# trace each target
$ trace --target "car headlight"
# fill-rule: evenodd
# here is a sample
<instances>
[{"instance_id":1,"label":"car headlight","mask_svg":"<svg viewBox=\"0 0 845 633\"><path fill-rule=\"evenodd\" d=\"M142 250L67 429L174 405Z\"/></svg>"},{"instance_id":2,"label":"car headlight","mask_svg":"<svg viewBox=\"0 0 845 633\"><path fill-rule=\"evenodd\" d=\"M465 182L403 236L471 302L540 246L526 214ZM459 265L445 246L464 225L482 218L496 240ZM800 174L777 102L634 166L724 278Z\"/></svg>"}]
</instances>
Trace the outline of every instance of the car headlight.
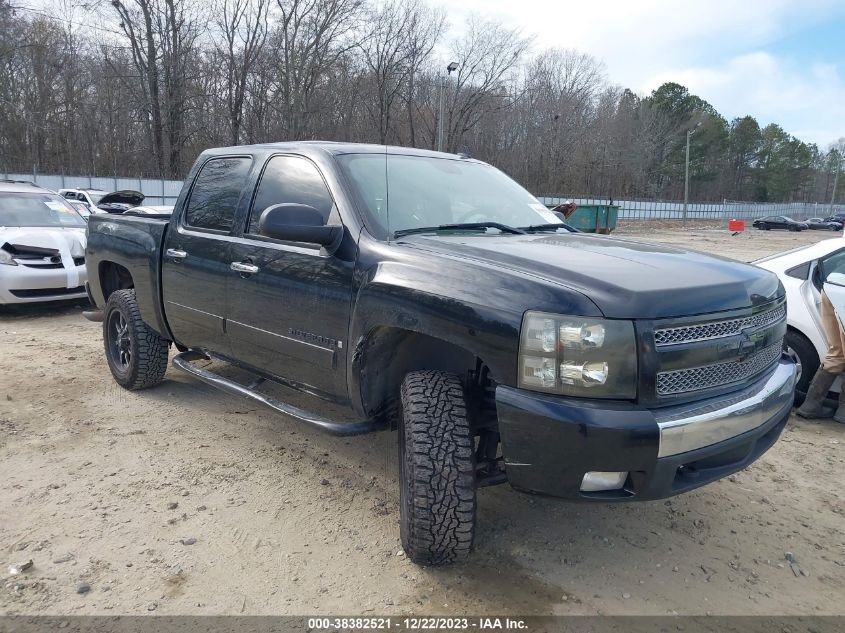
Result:
<instances>
[{"instance_id":1,"label":"car headlight","mask_svg":"<svg viewBox=\"0 0 845 633\"><path fill-rule=\"evenodd\" d=\"M561 315L530 311L524 315L520 339L518 385L522 388L565 395L599 398L632 399L636 396L637 376L636 340L632 321Z\"/></svg>"},{"instance_id":2,"label":"car headlight","mask_svg":"<svg viewBox=\"0 0 845 633\"><path fill-rule=\"evenodd\" d=\"M1 248L0 249L0 264L11 265L15 266L18 264L14 260L9 252Z\"/></svg>"}]
</instances>

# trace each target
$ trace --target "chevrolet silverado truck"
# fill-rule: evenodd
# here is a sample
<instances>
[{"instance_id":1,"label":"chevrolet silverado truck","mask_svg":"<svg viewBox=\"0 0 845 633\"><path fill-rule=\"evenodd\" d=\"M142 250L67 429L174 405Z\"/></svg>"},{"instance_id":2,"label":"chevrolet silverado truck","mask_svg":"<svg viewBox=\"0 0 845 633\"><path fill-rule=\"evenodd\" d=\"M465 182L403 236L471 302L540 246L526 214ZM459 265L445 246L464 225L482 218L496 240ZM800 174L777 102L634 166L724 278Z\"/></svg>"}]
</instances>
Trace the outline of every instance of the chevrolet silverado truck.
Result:
<instances>
[{"instance_id":1,"label":"chevrolet silverado truck","mask_svg":"<svg viewBox=\"0 0 845 633\"><path fill-rule=\"evenodd\" d=\"M170 347L176 347L173 366L230 393L245 396L304 423L334 434L356 435L384 429L398 429L401 540L406 554L418 564L444 564L465 558L474 544L477 488L506 482L519 491L576 500L605 502L653 500L689 491L748 466L775 443L791 414L795 363L781 351L787 321L784 289L775 275L759 268L678 248L574 232L523 188L492 166L466 157L405 148L318 142L302 142L219 148L200 154L169 217L91 215L86 255L93 320L102 321L106 361L116 382L128 389L152 388L164 379ZM278 397L279 385L297 398Z\"/></svg>"}]
</instances>

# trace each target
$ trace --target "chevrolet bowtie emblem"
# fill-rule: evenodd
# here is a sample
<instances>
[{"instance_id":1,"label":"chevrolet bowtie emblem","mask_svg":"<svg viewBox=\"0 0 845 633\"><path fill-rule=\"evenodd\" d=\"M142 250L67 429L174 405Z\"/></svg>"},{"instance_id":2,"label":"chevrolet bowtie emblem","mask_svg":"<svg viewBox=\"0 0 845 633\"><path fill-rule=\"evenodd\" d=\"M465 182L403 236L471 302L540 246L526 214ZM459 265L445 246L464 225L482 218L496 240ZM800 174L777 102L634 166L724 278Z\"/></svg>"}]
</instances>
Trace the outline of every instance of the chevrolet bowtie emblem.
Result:
<instances>
[{"instance_id":1,"label":"chevrolet bowtie emblem","mask_svg":"<svg viewBox=\"0 0 845 633\"><path fill-rule=\"evenodd\" d=\"M741 331L741 338L738 344L738 361L745 361L756 349L758 343L761 338L760 334L753 334L746 330Z\"/></svg>"}]
</instances>

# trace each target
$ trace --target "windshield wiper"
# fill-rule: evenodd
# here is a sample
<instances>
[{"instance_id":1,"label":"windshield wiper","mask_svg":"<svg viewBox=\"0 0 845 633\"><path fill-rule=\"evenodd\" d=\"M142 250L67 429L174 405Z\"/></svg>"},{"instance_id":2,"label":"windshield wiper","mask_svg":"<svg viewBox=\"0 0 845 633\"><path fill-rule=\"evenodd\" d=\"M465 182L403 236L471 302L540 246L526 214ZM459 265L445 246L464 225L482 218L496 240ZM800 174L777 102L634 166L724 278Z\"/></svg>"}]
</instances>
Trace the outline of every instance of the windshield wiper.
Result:
<instances>
[{"instance_id":1,"label":"windshield wiper","mask_svg":"<svg viewBox=\"0 0 845 633\"><path fill-rule=\"evenodd\" d=\"M393 233L393 237L400 237L411 234L455 230L475 230L480 229L495 228L504 233L517 234L524 234L526 231L496 222L478 222L476 223L466 223L444 224L428 227L418 227L398 230Z\"/></svg>"},{"instance_id":2,"label":"windshield wiper","mask_svg":"<svg viewBox=\"0 0 845 633\"><path fill-rule=\"evenodd\" d=\"M552 230L563 228L570 232L581 232L578 229L565 223L547 223L549 224L532 225L524 227L519 227L520 230L527 233Z\"/></svg>"}]
</instances>

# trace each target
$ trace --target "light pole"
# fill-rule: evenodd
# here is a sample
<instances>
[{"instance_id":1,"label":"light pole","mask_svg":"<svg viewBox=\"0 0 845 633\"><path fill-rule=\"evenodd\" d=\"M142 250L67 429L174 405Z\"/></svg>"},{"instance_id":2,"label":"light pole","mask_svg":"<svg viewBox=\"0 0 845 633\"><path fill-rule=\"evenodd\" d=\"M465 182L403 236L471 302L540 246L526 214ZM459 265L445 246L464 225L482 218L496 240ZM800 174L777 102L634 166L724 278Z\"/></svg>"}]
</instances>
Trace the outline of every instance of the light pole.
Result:
<instances>
[{"instance_id":1,"label":"light pole","mask_svg":"<svg viewBox=\"0 0 845 633\"><path fill-rule=\"evenodd\" d=\"M443 126L445 106L445 99L446 77L447 76L441 75L439 102L438 128L437 151L443 151ZM457 62L451 62L446 66L447 75L451 75L451 72L458 69L459 65Z\"/></svg>"},{"instance_id":2,"label":"light pole","mask_svg":"<svg viewBox=\"0 0 845 633\"><path fill-rule=\"evenodd\" d=\"M686 136L686 148L685 171L684 205L683 206L683 227L686 228L687 222L687 215L689 191L689 167L690 145L690 137L701 124L699 121L693 128L687 131Z\"/></svg>"},{"instance_id":3,"label":"light pole","mask_svg":"<svg viewBox=\"0 0 845 633\"><path fill-rule=\"evenodd\" d=\"M837 156L835 177L834 178L833 189L831 199L831 208L833 204L834 204L839 175L841 164L839 156ZM831 209L831 214L833 213Z\"/></svg>"}]
</instances>

